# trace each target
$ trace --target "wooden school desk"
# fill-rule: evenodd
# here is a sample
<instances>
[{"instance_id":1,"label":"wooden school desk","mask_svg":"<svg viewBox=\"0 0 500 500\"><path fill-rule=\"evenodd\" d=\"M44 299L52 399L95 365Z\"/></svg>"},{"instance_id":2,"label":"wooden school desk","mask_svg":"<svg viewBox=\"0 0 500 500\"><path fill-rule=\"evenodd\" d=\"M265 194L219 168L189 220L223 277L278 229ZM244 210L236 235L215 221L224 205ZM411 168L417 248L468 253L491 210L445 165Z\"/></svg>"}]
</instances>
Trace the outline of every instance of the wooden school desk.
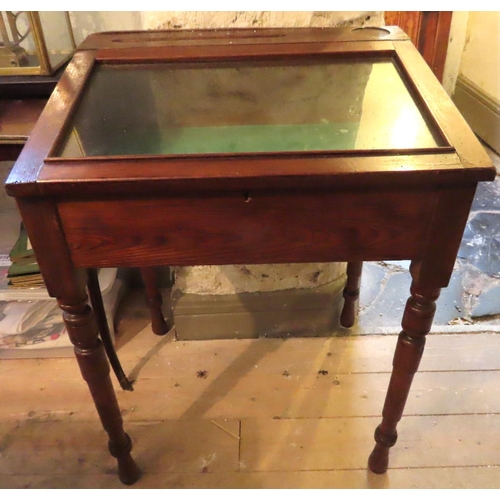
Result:
<instances>
[{"instance_id":1,"label":"wooden school desk","mask_svg":"<svg viewBox=\"0 0 500 500\"><path fill-rule=\"evenodd\" d=\"M411 260L412 284L402 323L381 425L375 431L376 446L369 459L369 468L378 474L387 471L389 450L397 440L396 429L433 320L436 298L449 281L477 183L494 179L495 171L488 156L407 36L397 28L305 28L135 32L116 32L92 35L81 45L61 78L6 183L7 192L16 199L50 295L58 299L79 364L109 438L109 452L118 459L119 477L125 484L133 484L140 474L131 456L131 440L125 432L92 308L87 304L87 268L125 266L138 267L348 261L348 273L342 324L348 328L354 323L362 261Z\"/></svg>"}]
</instances>

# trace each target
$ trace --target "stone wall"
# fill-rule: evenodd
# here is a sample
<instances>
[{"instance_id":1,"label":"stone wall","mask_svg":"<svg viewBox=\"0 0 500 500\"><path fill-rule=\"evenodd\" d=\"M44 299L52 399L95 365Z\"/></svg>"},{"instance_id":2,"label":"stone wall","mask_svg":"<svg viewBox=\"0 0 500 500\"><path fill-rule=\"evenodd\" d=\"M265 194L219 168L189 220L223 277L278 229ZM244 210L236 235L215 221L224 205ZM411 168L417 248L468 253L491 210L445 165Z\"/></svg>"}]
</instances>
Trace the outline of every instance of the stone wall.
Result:
<instances>
[{"instance_id":1,"label":"stone wall","mask_svg":"<svg viewBox=\"0 0 500 500\"><path fill-rule=\"evenodd\" d=\"M346 11L338 12L332 11L286 12L227 11L221 12L143 12L143 29L178 29L248 27L260 28L267 27L320 27L343 26L379 26L384 24L382 11L372 12Z\"/></svg>"}]
</instances>

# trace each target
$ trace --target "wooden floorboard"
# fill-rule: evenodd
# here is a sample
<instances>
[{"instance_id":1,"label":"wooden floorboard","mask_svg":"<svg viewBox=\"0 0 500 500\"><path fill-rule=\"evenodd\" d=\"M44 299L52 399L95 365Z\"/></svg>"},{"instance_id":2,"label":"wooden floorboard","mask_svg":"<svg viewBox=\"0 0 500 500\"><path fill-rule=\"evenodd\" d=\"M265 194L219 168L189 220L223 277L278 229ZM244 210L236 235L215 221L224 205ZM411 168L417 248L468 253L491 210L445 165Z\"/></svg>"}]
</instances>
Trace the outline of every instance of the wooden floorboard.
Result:
<instances>
[{"instance_id":1,"label":"wooden floorboard","mask_svg":"<svg viewBox=\"0 0 500 500\"><path fill-rule=\"evenodd\" d=\"M277 489L382 489L386 488L411 489L463 489L467 488L480 489L500 489L500 467L458 467L454 468L416 468L391 470L390 474L379 476L363 470L339 471L260 472L256 473L238 472L179 474L157 474L145 473L134 486L125 486L118 482L114 474L58 475L41 475L19 474L1 477L3 488L60 489L92 488L129 489L163 488L180 489Z\"/></svg>"},{"instance_id":2,"label":"wooden floorboard","mask_svg":"<svg viewBox=\"0 0 500 500\"><path fill-rule=\"evenodd\" d=\"M367 472L365 463L373 445L373 432L379 420L390 372L396 335L293 339L267 339L176 342L172 333L163 338L152 335L146 308L138 303L125 312L119 324L117 343L125 370L135 381L135 391L126 393L115 384L127 431L134 441L134 455L145 475L133 488L500 488L500 335L486 332L478 334L430 335L420 370L416 377L399 430L399 440L391 452L390 471L381 477ZM117 464L107 453L107 440L74 359L0 360L0 488L122 488L115 474Z\"/></svg>"}]
</instances>

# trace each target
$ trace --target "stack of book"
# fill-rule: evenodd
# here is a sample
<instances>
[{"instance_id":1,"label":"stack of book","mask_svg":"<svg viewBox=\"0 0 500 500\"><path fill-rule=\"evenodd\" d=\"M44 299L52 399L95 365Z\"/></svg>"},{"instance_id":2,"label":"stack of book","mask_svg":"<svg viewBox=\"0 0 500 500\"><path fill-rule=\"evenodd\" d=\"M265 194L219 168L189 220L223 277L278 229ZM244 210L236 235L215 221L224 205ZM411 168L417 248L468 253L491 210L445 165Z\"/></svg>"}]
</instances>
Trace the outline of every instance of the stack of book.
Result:
<instances>
[{"instance_id":1,"label":"stack of book","mask_svg":"<svg viewBox=\"0 0 500 500\"><path fill-rule=\"evenodd\" d=\"M21 224L20 235L10 253L9 258L12 263L9 268L7 276L8 282L8 286L14 288L35 288L44 287L43 279L27 234L23 224Z\"/></svg>"},{"instance_id":2,"label":"stack of book","mask_svg":"<svg viewBox=\"0 0 500 500\"><path fill-rule=\"evenodd\" d=\"M0 241L3 251L10 254L0 252L0 359L73 356L73 348L63 322L61 312L55 299L50 297L44 284L24 226L21 223L19 235L15 244ZM125 280L117 277L117 268L108 268L99 270L99 281L110 332L114 335L113 318L119 303L126 290ZM3 238L0 230L0 240Z\"/></svg>"},{"instance_id":3,"label":"stack of book","mask_svg":"<svg viewBox=\"0 0 500 500\"><path fill-rule=\"evenodd\" d=\"M73 357L73 348L62 319L62 315L55 299L49 297L46 288L14 288L7 285L7 267L0 266L0 359L24 358L33 357ZM99 270L99 281L110 332L114 337L114 330L113 319L119 303L125 292L126 288L124 280L117 277L117 268L108 268Z\"/></svg>"}]
</instances>

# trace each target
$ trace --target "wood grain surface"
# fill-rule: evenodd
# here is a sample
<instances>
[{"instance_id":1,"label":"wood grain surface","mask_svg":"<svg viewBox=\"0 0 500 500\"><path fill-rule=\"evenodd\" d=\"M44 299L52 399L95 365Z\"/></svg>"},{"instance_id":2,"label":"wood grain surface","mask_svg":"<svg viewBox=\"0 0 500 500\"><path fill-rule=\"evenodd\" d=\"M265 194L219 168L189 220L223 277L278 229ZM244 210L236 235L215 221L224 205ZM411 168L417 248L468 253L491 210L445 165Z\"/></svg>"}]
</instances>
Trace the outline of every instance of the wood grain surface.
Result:
<instances>
[{"instance_id":1,"label":"wood grain surface","mask_svg":"<svg viewBox=\"0 0 500 500\"><path fill-rule=\"evenodd\" d=\"M422 253L427 230L437 194L425 190L407 191L397 193L380 191L364 193L353 192L267 195L253 192L215 196L154 199L91 201L68 201L59 203L59 213L74 263L78 266L106 266L111 264L123 266L152 265L185 265L341 261L349 260L408 259L414 258Z\"/></svg>"}]
</instances>

